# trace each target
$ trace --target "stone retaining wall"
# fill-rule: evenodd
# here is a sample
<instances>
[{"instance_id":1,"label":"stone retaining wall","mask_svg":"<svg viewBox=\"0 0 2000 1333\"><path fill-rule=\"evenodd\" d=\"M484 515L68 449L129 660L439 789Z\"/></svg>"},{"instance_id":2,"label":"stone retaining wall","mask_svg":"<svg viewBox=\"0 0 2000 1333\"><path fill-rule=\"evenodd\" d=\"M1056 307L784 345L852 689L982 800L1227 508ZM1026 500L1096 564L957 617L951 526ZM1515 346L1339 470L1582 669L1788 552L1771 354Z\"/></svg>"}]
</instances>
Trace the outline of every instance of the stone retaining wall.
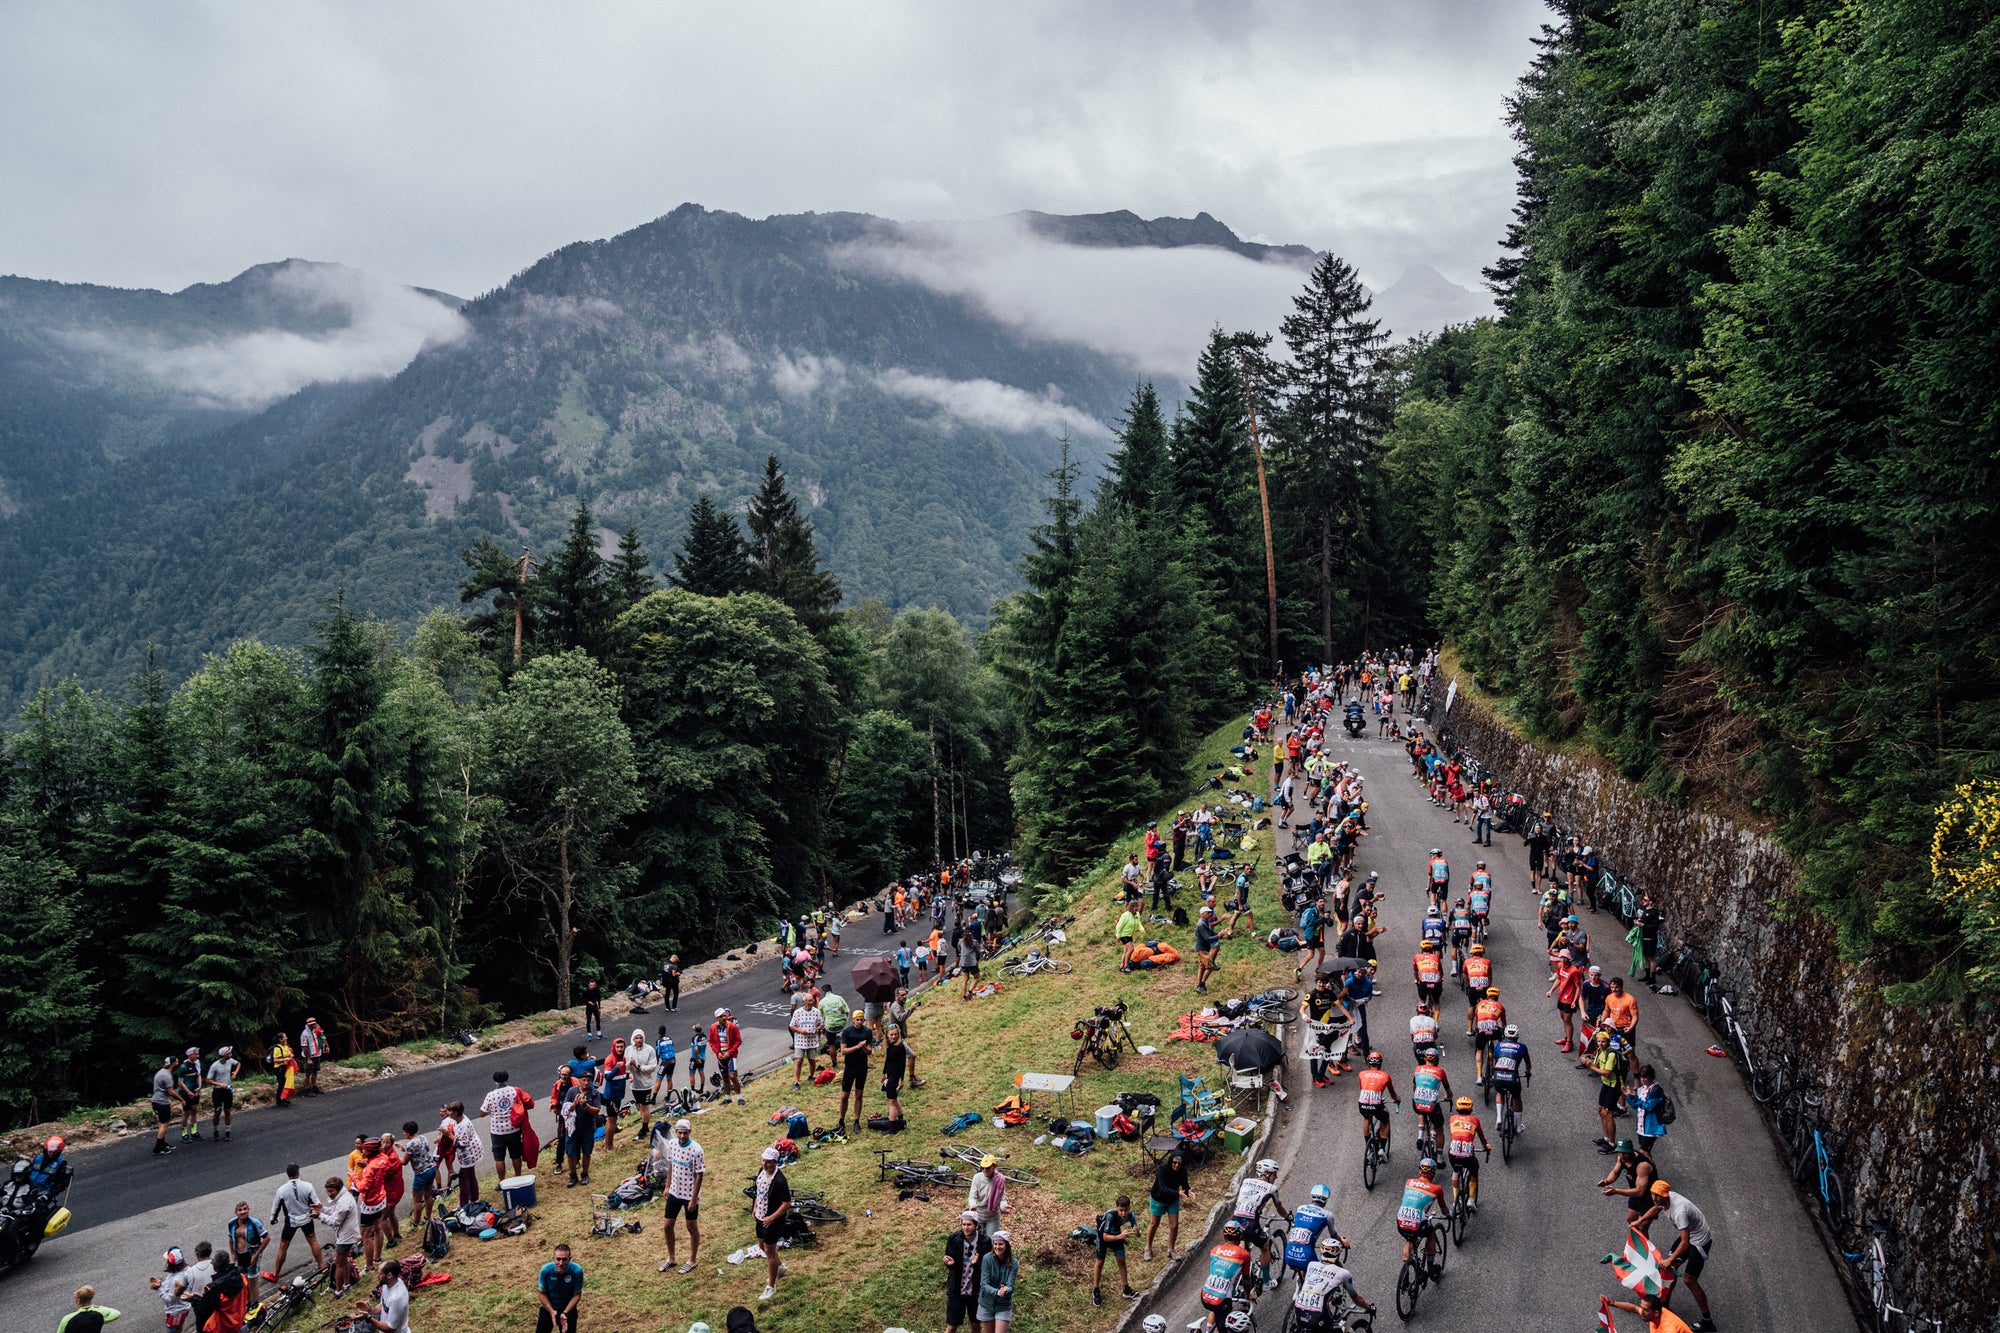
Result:
<instances>
[{"instance_id":1,"label":"stone retaining wall","mask_svg":"<svg viewBox=\"0 0 2000 1333\"><path fill-rule=\"evenodd\" d=\"M1871 970L1840 960L1831 928L1798 899L1794 868L1777 844L1729 820L1647 797L1602 765L1536 747L1462 687L1447 719L1450 744L1476 757L1498 780L1598 849L1601 866L1653 895L1664 912L1663 946L1692 938L1717 961L1732 995L1749 1003L1761 1041L1783 1040L1797 1067L1826 1096L1822 1117L1836 1139L1852 1217L1887 1219L1899 1304L1945 1321L1946 1328L2000 1330L2000 1024L1995 1015L1888 1007ZM1865 1232L1857 1227L1839 1241L1850 1251L1860 1250Z\"/></svg>"}]
</instances>

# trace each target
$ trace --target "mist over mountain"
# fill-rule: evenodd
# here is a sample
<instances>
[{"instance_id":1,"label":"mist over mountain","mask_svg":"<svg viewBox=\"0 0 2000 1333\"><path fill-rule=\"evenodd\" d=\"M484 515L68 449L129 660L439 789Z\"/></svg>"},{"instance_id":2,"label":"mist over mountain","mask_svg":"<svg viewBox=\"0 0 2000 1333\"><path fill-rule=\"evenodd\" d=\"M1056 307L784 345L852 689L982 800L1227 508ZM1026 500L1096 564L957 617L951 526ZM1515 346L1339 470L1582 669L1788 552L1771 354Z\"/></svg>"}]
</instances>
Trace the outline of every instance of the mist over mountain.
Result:
<instances>
[{"instance_id":1,"label":"mist over mountain","mask_svg":"<svg viewBox=\"0 0 2000 1333\"><path fill-rule=\"evenodd\" d=\"M456 600L461 548L484 534L539 553L554 545L580 497L588 500L607 540L630 523L664 566L699 491L738 508L768 453L783 460L849 598L941 607L976 623L1006 591L1063 437L1092 478L1134 380L1145 375L1174 399L1210 326L1273 328L1315 252L1243 241L1216 219L1023 213L978 224L905 224L853 213L753 218L688 205L623 235L565 246L475 301L389 285L342 267L290 260L169 295L0 278L0 574L14 594L0 613L0 704L72 671L94 684L116 684L139 666L150 641L171 673L239 635L299 642L336 585L356 604L399 625ZM1435 273L1394 286L1439 311L1453 299Z\"/></svg>"}]
</instances>

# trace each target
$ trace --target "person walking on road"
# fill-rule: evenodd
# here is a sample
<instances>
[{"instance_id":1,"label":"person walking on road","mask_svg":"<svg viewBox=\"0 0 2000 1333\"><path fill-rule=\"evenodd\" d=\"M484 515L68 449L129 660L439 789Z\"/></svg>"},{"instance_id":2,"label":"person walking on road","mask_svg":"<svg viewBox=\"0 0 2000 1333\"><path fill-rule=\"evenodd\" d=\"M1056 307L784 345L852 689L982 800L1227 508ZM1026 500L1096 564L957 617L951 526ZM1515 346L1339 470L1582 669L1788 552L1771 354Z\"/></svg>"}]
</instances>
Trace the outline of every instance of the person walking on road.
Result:
<instances>
[{"instance_id":1,"label":"person walking on road","mask_svg":"<svg viewBox=\"0 0 2000 1333\"><path fill-rule=\"evenodd\" d=\"M553 1258L540 1269L536 1284L538 1305L536 1333L576 1333L577 1319L584 1282L584 1271L572 1261L570 1246L558 1243L553 1252Z\"/></svg>"},{"instance_id":2,"label":"person walking on road","mask_svg":"<svg viewBox=\"0 0 2000 1333\"><path fill-rule=\"evenodd\" d=\"M664 1011L669 1012L677 1012L683 973L678 953L670 955L662 969L661 977Z\"/></svg>"},{"instance_id":3,"label":"person walking on road","mask_svg":"<svg viewBox=\"0 0 2000 1333\"><path fill-rule=\"evenodd\" d=\"M286 1166L286 1179L275 1191L271 1223L281 1227L277 1257L271 1271L281 1277L285 1269L289 1246L296 1235L303 1235L316 1268L325 1266L315 1228L323 1203L317 1191L309 1182L299 1179L300 1167L296 1162Z\"/></svg>"},{"instance_id":4,"label":"person walking on road","mask_svg":"<svg viewBox=\"0 0 2000 1333\"><path fill-rule=\"evenodd\" d=\"M598 981L593 979L586 983L583 994L584 1020L586 1040L602 1039L602 996Z\"/></svg>"},{"instance_id":5,"label":"person walking on road","mask_svg":"<svg viewBox=\"0 0 2000 1333\"><path fill-rule=\"evenodd\" d=\"M699 1242L698 1216L700 1195L705 1179L705 1152L692 1137L690 1120L683 1118L677 1121L668 1140L656 1153L656 1162L664 1171L666 1177L663 1231L666 1243L667 1257L657 1270L663 1273L676 1269L683 1274L693 1273L698 1260ZM676 1219L685 1216L690 1246L687 1262L676 1263Z\"/></svg>"},{"instance_id":6,"label":"person walking on road","mask_svg":"<svg viewBox=\"0 0 2000 1333\"><path fill-rule=\"evenodd\" d=\"M1701 1317L1693 1327L1693 1333L1714 1333L1716 1326L1699 1279L1713 1244L1713 1234L1704 1214L1692 1201L1672 1190L1668 1182L1656 1179L1651 1186L1652 1206L1635 1225L1650 1239L1650 1226L1663 1215L1677 1233L1676 1241L1666 1253L1664 1267L1677 1271L1680 1285L1685 1285L1696 1303ZM1672 1292L1670 1288L1665 1298L1670 1300Z\"/></svg>"}]
</instances>

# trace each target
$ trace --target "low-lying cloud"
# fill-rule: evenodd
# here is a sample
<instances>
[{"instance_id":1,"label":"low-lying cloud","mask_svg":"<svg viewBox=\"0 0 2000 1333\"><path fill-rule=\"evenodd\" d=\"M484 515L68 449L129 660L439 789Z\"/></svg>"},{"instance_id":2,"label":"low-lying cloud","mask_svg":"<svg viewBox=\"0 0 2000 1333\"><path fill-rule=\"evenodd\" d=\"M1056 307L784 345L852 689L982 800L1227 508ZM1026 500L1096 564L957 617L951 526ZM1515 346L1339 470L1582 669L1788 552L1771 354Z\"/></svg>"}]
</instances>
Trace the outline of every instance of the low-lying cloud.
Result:
<instances>
[{"instance_id":1,"label":"low-lying cloud","mask_svg":"<svg viewBox=\"0 0 2000 1333\"><path fill-rule=\"evenodd\" d=\"M248 410L262 407L313 383L358 381L395 375L426 347L454 342L466 336L469 326L455 310L431 296L337 265L290 263L250 279L268 284L278 321L291 314L304 326L323 322L328 314L345 314L345 325L310 332L275 325L225 337L189 342L151 331L95 328L61 335L73 347L102 357L122 369L137 372L203 406Z\"/></svg>"},{"instance_id":2,"label":"low-lying cloud","mask_svg":"<svg viewBox=\"0 0 2000 1333\"><path fill-rule=\"evenodd\" d=\"M874 377L876 385L891 395L934 405L956 420L1005 433L1067 435L1089 438L1107 438L1113 433L1103 422L1061 400L1059 393L1051 387L1038 394L988 379L955 380L893 368Z\"/></svg>"},{"instance_id":3,"label":"low-lying cloud","mask_svg":"<svg viewBox=\"0 0 2000 1333\"><path fill-rule=\"evenodd\" d=\"M1030 335L1046 340L1081 344L1117 358L1139 373L1189 380L1212 327L1273 331L1304 284L1305 272L1288 264L1260 262L1218 247L1104 248L1068 245L1038 235L1013 218L973 224L936 224L906 228L902 243L870 242L837 247L834 261L919 283L935 291L968 298L989 314Z\"/></svg>"}]
</instances>

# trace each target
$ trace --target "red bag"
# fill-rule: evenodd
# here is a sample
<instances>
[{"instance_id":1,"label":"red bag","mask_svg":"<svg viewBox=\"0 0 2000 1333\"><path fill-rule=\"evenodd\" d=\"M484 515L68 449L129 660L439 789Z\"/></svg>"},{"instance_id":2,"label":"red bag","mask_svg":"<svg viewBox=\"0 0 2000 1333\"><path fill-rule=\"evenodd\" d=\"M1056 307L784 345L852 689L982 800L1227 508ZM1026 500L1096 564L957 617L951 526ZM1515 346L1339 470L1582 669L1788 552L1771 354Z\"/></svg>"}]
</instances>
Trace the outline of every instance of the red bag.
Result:
<instances>
[{"instance_id":1,"label":"red bag","mask_svg":"<svg viewBox=\"0 0 2000 1333\"><path fill-rule=\"evenodd\" d=\"M813 1079L815 1086L823 1086L831 1082L835 1077L835 1071L831 1069L825 1069L818 1072Z\"/></svg>"},{"instance_id":2,"label":"red bag","mask_svg":"<svg viewBox=\"0 0 2000 1333\"><path fill-rule=\"evenodd\" d=\"M1137 1136L1138 1126L1128 1115L1121 1111L1113 1117L1111 1122L1113 1130L1120 1138L1129 1139Z\"/></svg>"}]
</instances>

